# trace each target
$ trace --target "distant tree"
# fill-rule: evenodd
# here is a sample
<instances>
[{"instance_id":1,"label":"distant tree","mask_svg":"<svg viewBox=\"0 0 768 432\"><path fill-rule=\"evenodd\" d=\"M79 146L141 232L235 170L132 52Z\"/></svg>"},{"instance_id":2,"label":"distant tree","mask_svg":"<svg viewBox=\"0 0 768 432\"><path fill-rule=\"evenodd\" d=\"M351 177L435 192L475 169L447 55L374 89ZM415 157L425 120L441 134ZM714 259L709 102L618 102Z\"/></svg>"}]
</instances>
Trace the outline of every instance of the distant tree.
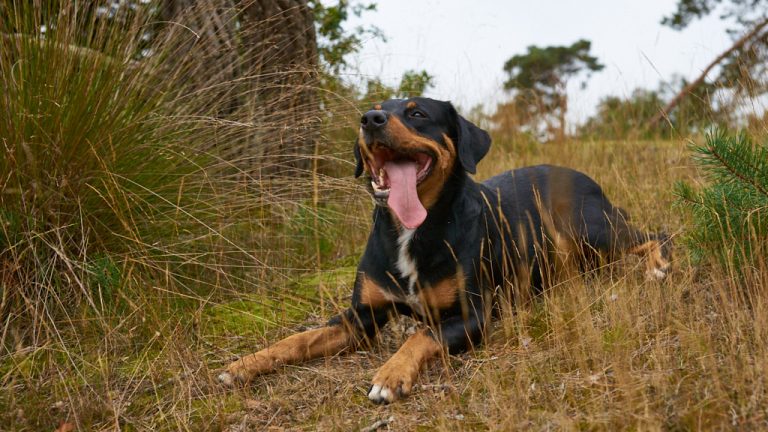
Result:
<instances>
[{"instance_id":1,"label":"distant tree","mask_svg":"<svg viewBox=\"0 0 768 432\"><path fill-rule=\"evenodd\" d=\"M768 1L763 0L678 0L675 12L662 18L662 23L676 30L682 30L694 21L705 17L718 10L721 19L733 22L738 27L729 29L729 31L737 31L744 27L750 28L764 20Z\"/></svg>"},{"instance_id":2,"label":"distant tree","mask_svg":"<svg viewBox=\"0 0 768 432\"><path fill-rule=\"evenodd\" d=\"M317 35L318 52L320 57L321 63L329 74L336 76L348 66L347 59L358 50L364 37L378 38L383 39L384 37L380 29L374 26L358 27L350 30L345 27L350 15L360 17L364 12L376 10L376 3L365 3L346 0L338 0L334 5L326 1L316 0L307 0L314 15Z\"/></svg>"},{"instance_id":3,"label":"distant tree","mask_svg":"<svg viewBox=\"0 0 768 432\"><path fill-rule=\"evenodd\" d=\"M678 102L676 108L665 115L665 119L663 123L667 123L682 134L703 133L714 127L733 124L735 120L734 113L723 94L723 88L715 83L705 82L695 85L684 78L677 76L668 81L660 84L660 88L663 93L668 105L683 92L687 92L687 96Z\"/></svg>"},{"instance_id":4,"label":"distant tree","mask_svg":"<svg viewBox=\"0 0 768 432\"><path fill-rule=\"evenodd\" d=\"M668 136L669 132L668 123L660 123L658 128L653 130L647 129L648 120L654 116L665 102L659 92L645 89L635 89L627 99L616 96L608 96L601 99L597 106L597 112L584 123L579 129L579 136L606 139L643 138L649 138L659 136Z\"/></svg>"},{"instance_id":5,"label":"distant tree","mask_svg":"<svg viewBox=\"0 0 768 432\"><path fill-rule=\"evenodd\" d=\"M561 140L565 135L566 124L565 117L568 108L567 91L567 82L584 72L588 78L592 72L603 70L604 65L600 64L597 58L590 55L591 42L582 39L569 46L553 46L545 47L529 46L525 54L516 55L507 60L503 69L509 76L503 88L514 93L512 102L520 119L533 128L538 128L537 122L543 120L547 126L547 132ZM557 119L557 126L553 125L551 118ZM586 79L582 83L582 87L586 87Z\"/></svg>"},{"instance_id":6,"label":"distant tree","mask_svg":"<svg viewBox=\"0 0 768 432\"><path fill-rule=\"evenodd\" d=\"M419 96L423 95L425 91L434 86L434 77L425 71L420 71L410 70L405 72L401 78L398 90L398 96L406 98Z\"/></svg>"},{"instance_id":7,"label":"distant tree","mask_svg":"<svg viewBox=\"0 0 768 432\"><path fill-rule=\"evenodd\" d=\"M709 85L728 90L735 96L755 97L768 92L768 70L766 59L768 55L768 0L678 0L676 11L662 19L662 23L676 30L682 30L695 21L718 11L720 19L729 22L728 32L734 39L734 43L709 63L698 77L692 80L675 95L668 103L650 122L651 127L673 111L684 99L693 94L702 86ZM718 74L707 81L708 75L719 66Z\"/></svg>"},{"instance_id":8,"label":"distant tree","mask_svg":"<svg viewBox=\"0 0 768 432\"><path fill-rule=\"evenodd\" d=\"M366 87L366 94L361 98L364 105L379 101L395 98L407 98L421 96L429 89L434 86L434 77L425 71L407 70L402 76L399 85L396 87L386 85L380 79L376 78L368 80Z\"/></svg>"},{"instance_id":9,"label":"distant tree","mask_svg":"<svg viewBox=\"0 0 768 432\"><path fill-rule=\"evenodd\" d=\"M645 139L662 137L669 138L675 133L684 134L705 132L713 126L732 123L731 111L718 103L717 88L711 84L698 85L688 97L681 101L677 108L666 116L664 121L652 123L651 121L659 112L680 90L685 88L691 84L682 77L674 77L669 81L660 83L657 90L635 89L629 97L608 96L600 100L597 107L597 112L579 128L579 136L608 139L639 138Z\"/></svg>"}]
</instances>

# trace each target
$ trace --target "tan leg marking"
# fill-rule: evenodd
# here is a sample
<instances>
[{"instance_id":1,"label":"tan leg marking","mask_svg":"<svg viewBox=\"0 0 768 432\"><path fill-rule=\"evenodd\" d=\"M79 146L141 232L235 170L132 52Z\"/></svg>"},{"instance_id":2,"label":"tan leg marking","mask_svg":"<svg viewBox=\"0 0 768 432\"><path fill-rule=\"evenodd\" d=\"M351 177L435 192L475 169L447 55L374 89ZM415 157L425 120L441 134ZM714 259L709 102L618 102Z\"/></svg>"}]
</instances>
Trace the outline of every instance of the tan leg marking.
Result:
<instances>
[{"instance_id":1,"label":"tan leg marking","mask_svg":"<svg viewBox=\"0 0 768 432\"><path fill-rule=\"evenodd\" d=\"M424 330L420 330L409 338L395 354L379 369L372 381L372 386L367 398L377 403L389 403L401 397L408 395L421 369L427 361L437 356L442 350L442 346Z\"/></svg>"},{"instance_id":2,"label":"tan leg marking","mask_svg":"<svg viewBox=\"0 0 768 432\"><path fill-rule=\"evenodd\" d=\"M278 342L271 346L256 353L245 356L229 365L226 371L219 375L219 381L230 386L234 381L247 382L256 376L274 371L279 365L297 363L315 358L337 354L349 346L352 340L348 331L343 325L338 325L319 328L293 335Z\"/></svg>"},{"instance_id":3,"label":"tan leg marking","mask_svg":"<svg viewBox=\"0 0 768 432\"><path fill-rule=\"evenodd\" d=\"M578 248L573 236L569 234L572 230L573 221L571 219L572 208L573 204L568 192L572 187L561 180L559 176L551 176L549 180L558 186L552 192L547 203L542 202L540 195L536 191L536 203L547 237L549 244L547 248L549 252L548 258L552 260L554 274L545 276L548 280L546 285L552 285L560 280L569 280L581 274L577 265L579 257L577 256Z\"/></svg>"},{"instance_id":4,"label":"tan leg marking","mask_svg":"<svg viewBox=\"0 0 768 432\"><path fill-rule=\"evenodd\" d=\"M672 264L663 256L661 244L656 240L651 240L627 250L627 253L638 255L644 257L646 260L647 274L649 278L656 279L664 279Z\"/></svg>"},{"instance_id":5,"label":"tan leg marking","mask_svg":"<svg viewBox=\"0 0 768 432\"><path fill-rule=\"evenodd\" d=\"M569 237L559 232L557 232L554 237L554 245L555 249L554 253L556 257L556 272L568 281L581 273L577 265L579 257L577 255L577 247L574 241Z\"/></svg>"}]
</instances>

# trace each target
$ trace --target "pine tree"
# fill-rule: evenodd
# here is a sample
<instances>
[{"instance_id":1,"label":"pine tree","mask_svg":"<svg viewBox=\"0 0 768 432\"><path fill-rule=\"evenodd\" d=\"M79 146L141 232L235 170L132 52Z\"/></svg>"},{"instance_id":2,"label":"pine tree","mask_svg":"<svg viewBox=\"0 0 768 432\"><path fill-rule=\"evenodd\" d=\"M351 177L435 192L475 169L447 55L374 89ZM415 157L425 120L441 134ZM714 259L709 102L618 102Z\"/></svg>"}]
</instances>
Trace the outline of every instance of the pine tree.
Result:
<instances>
[{"instance_id":1,"label":"pine tree","mask_svg":"<svg viewBox=\"0 0 768 432\"><path fill-rule=\"evenodd\" d=\"M705 144L693 147L694 161L702 170L707 184L699 190L686 183L677 184L678 202L691 211L692 223L687 239L695 260L714 258L728 269L734 269L739 274L744 274L745 266L755 265L759 260L764 261L768 247L768 145L754 143L744 132L734 135L724 131L716 131L707 135Z\"/></svg>"}]
</instances>

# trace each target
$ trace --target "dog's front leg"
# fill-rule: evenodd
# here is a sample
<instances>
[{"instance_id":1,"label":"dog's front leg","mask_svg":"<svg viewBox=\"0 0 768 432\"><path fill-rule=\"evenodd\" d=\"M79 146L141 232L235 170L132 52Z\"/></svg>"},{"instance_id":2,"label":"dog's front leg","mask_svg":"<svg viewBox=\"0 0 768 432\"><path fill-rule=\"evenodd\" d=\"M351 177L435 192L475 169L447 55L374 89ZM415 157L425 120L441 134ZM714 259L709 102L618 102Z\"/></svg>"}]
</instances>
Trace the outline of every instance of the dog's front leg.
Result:
<instances>
[{"instance_id":1,"label":"dog's front leg","mask_svg":"<svg viewBox=\"0 0 768 432\"><path fill-rule=\"evenodd\" d=\"M256 376L274 371L279 365L297 363L315 358L337 354L347 348L353 339L348 329L343 325L329 325L320 328L307 331L293 335L255 353L243 357L231 363L224 372L218 376L219 381L226 385L231 385L236 382L247 383Z\"/></svg>"},{"instance_id":2,"label":"dog's front leg","mask_svg":"<svg viewBox=\"0 0 768 432\"><path fill-rule=\"evenodd\" d=\"M375 403L389 403L409 394L422 368L428 361L441 355L446 348L449 353L461 352L480 342L482 335L482 314L472 314L465 319L461 316L455 316L447 318L439 323L440 332L437 336L431 329L423 329L410 336L397 352L378 370L373 379L368 398Z\"/></svg>"},{"instance_id":3,"label":"dog's front leg","mask_svg":"<svg viewBox=\"0 0 768 432\"><path fill-rule=\"evenodd\" d=\"M389 403L401 397L408 395L423 365L442 352L442 345L436 340L428 329L423 329L410 336L397 352L378 370L372 381L372 386L368 394L369 399L377 403Z\"/></svg>"},{"instance_id":4,"label":"dog's front leg","mask_svg":"<svg viewBox=\"0 0 768 432\"><path fill-rule=\"evenodd\" d=\"M237 382L246 383L259 375L271 372L281 365L298 363L316 358L334 355L373 337L378 329L385 324L389 317L389 307L382 307L375 309L367 305L360 304L355 307L347 309L344 313L331 319L326 326L292 335L260 351L243 357L231 363L218 377L220 382L229 386Z\"/></svg>"}]
</instances>

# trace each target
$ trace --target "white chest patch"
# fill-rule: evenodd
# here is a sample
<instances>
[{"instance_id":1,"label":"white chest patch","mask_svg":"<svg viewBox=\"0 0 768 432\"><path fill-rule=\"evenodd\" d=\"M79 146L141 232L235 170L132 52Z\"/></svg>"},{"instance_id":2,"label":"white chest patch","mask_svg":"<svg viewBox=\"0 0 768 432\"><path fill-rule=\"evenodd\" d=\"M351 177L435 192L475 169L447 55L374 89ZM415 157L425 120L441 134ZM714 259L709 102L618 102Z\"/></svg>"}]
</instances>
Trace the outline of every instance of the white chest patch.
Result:
<instances>
[{"instance_id":1,"label":"white chest patch","mask_svg":"<svg viewBox=\"0 0 768 432\"><path fill-rule=\"evenodd\" d=\"M416 263L414 259L410 255L408 248L415 232L415 229L406 229L404 227L398 238L398 257L396 266L402 277L408 280L408 293L409 299L406 301L410 302L414 300L418 302L416 298L416 294L414 290L416 282L418 279L418 273Z\"/></svg>"}]
</instances>

